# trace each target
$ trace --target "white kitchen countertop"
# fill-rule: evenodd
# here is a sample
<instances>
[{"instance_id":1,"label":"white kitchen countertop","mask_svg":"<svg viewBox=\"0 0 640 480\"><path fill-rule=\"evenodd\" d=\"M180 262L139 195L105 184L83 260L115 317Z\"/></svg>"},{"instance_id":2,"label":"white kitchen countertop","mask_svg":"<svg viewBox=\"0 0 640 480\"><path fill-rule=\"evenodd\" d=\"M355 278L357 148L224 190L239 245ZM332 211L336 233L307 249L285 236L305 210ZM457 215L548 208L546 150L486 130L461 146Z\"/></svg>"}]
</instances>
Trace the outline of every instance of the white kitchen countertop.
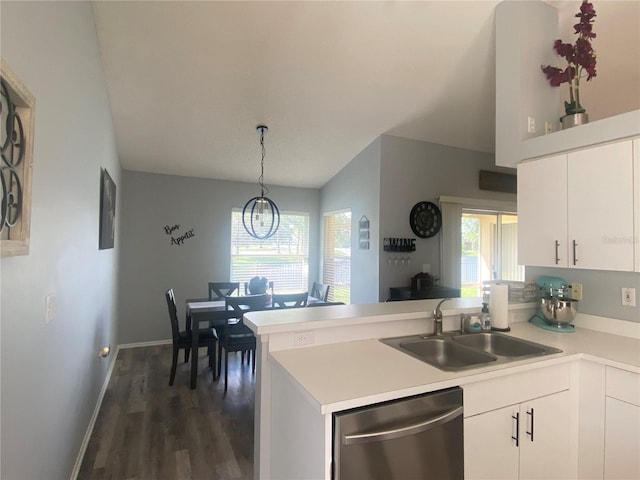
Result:
<instances>
[{"instance_id":1,"label":"white kitchen countertop","mask_svg":"<svg viewBox=\"0 0 640 480\"><path fill-rule=\"evenodd\" d=\"M574 333L561 333L544 330L527 322L511 323L511 335L561 349L561 353L457 372L442 371L374 339L360 340L276 351L270 353L275 366L284 370L303 391L306 397L324 414L354 407L474 382L584 358L640 374L640 340L577 327ZM249 314L247 323L259 335L299 330L324 328L339 325L360 325L397 319L422 318L437 304L437 300L416 301L288 310L281 310L276 317L274 312L256 312ZM457 315L462 312L476 312L480 304L479 299L452 299L442 304L443 315Z\"/></svg>"},{"instance_id":2,"label":"white kitchen countertop","mask_svg":"<svg viewBox=\"0 0 640 480\"><path fill-rule=\"evenodd\" d=\"M311 329L350 325L368 324L393 320L431 317L433 310L441 299L418 300L365 304L356 304L294 309L279 309L251 312L245 315L245 323L253 330L256 335L263 335L293 331L303 328ZM462 313L473 313L479 311L481 304L481 298L452 298L445 301L441 307L444 316L458 315ZM530 308L533 304L509 304L510 310L521 308Z\"/></svg>"}]
</instances>

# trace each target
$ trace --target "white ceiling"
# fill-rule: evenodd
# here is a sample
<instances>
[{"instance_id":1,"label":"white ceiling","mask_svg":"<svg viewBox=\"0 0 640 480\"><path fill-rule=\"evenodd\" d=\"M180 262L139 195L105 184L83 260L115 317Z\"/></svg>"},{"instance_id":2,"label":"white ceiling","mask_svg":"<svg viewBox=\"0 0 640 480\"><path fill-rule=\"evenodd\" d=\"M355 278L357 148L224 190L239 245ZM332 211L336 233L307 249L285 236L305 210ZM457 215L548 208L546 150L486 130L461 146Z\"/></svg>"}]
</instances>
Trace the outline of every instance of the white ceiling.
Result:
<instances>
[{"instance_id":1,"label":"white ceiling","mask_svg":"<svg viewBox=\"0 0 640 480\"><path fill-rule=\"evenodd\" d=\"M265 170L265 184L319 188L382 133L488 152L494 151L495 125L495 72L493 13L498 1L468 1L374 2L170 2L94 1L94 10L121 164L129 170L253 182L259 176L260 152L256 125L267 124Z\"/></svg>"}]
</instances>

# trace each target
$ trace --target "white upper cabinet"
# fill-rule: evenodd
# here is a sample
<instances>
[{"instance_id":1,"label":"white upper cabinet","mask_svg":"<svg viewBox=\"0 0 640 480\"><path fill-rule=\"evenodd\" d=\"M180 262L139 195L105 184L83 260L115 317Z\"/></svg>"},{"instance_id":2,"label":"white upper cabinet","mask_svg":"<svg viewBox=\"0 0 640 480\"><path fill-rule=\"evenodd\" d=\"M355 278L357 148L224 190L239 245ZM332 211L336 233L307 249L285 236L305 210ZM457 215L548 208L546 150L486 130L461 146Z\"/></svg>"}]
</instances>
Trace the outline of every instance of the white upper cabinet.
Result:
<instances>
[{"instance_id":1,"label":"white upper cabinet","mask_svg":"<svg viewBox=\"0 0 640 480\"><path fill-rule=\"evenodd\" d=\"M519 226L518 241L519 263L525 265L578 268L599 270L634 271L634 211L637 216L637 201L634 197L634 159L632 141L623 141L523 163L518 166L518 208Z\"/></svg>"},{"instance_id":2,"label":"white upper cabinet","mask_svg":"<svg viewBox=\"0 0 640 480\"><path fill-rule=\"evenodd\" d=\"M634 258L633 245L633 162L632 141L626 141L568 153L568 229L570 245L570 266L588 269L626 271L632 271Z\"/></svg>"},{"instance_id":3,"label":"white upper cabinet","mask_svg":"<svg viewBox=\"0 0 640 480\"><path fill-rule=\"evenodd\" d=\"M566 154L518 164L517 180L518 202L518 264L523 265L550 266L568 266L567 221L567 163Z\"/></svg>"}]
</instances>

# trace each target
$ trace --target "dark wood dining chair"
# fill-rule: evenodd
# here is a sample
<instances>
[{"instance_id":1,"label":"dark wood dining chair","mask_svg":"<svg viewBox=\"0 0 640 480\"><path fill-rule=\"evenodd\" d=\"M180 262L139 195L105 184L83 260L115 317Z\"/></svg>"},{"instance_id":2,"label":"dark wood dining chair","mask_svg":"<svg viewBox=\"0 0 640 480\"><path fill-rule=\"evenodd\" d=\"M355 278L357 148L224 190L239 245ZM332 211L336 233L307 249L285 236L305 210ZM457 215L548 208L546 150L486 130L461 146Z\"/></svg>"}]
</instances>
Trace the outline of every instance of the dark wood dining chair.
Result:
<instances>
[{"instance_id":1,"label":"dark wood dining chair","mask_svg":"<svg viewBox=\"0 0 640 480\"><path fill-rule=\"evenodd\" d=\"M213 301L224 300L225 297L230 296L234 294L239 294L239 282L208 282L208 289L209 301Z\"/></svg>"},{"instance_id":2,"label":"dark wood dining chair","mask_svg":"<svg viewBox=\"0 0 640 480\"><path fill-rule=\"evenodd\" d=\"M322 284L317 282L313 282L311 291L309 297L315 301L327 302L329 293L330 285L328 284Z\"/></svg>"},{"instance_id":3,"label":"dark wood dining chair","mask_svg":"<svg viewBox=\"0 0 640 480\"><path fill-rule=\"evenodd\" d=\"M192 330L180 331L174 292L173 289L168 289L165 294L171 325L173 345L172 363L169 382L169 386L173 385L177 366L178 354L180 349L185 349L185 353L192 345ZM198 343L200 347L206 346L208 350L209 361L209 365L215 375L215 361L217 337L212 328L198 329ZM193 352L194 357L191 361L197 361L197 352Z\"/></svg>"},{"instance_id":4,"label":"dark wood dining chair","mask_svg":"<svg viewBox=\"0 0 640 480\"><path fill-rule=\"evenodd\" d=\"M304 293L281 294L276 294L272 295L272 308L276 309L287 308L296 308L305 307L307 304L308 296L308 292L302 292Z\"/></svg>"},{"instance_id":5,"label":"dark wood dining chair","mask_svg":"<svg viewBox=\"0 0 640 480\"><path fill-rule=\"evenodd\" d=\"M218 337L218 357L217 370L218 378L220 378L221 372L222 354L224 349L225 372L224 370L225 386L225 392L227 391L228 383L228 356L230 352L239 352L248 354L252 362L252 372L255 372L255 362L256 338L252 331L243 323L243 315L250 311L264 310L266 307L266 294L258 294L260 295L235 296L225 297L226 307L229 312L227 322L221 327L216 327L216 333Z\"/></svg>"}]
</instances>

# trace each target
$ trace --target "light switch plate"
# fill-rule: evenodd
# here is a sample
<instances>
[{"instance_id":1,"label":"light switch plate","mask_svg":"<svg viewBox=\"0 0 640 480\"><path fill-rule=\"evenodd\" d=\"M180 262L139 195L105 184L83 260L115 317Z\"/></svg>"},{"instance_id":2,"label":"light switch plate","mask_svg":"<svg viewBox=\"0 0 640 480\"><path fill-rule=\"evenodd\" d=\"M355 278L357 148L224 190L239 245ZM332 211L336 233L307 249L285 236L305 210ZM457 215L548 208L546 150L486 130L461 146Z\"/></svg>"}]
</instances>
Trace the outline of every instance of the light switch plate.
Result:
<instances>
[{"instance_id":1,"label":"light switch plate","mask_svg":"<svg viewBox=\"0 0 640 480\"><path fill-rule=\"evenodd\" d=\"M55 293L49 293L45 298L45 321L48 325L55 317L56 305L56 297Z\"/></svg>"},{"instance_id":2,"label":"light switch plate","mask_svg":"<svg viewBox=\"0 0 640 480\"><path fill-rule=\"evenodd\" d=\"M622 291L622 305L624 306L628 306L635 307L636 305L636 297L635 288L624 288L623 286Z\"/></svg>"},{"instance_id":3,"label":"light switch plate","mask_svg":"<svg viewBox=\"0 0 640 480\"><path fill-rule=\"evenodd\" d=\"M583 285L580 283L572 283L571 286L571 298L574 300L582 300L583 298Z\"/></svg>"}]
</instances>

